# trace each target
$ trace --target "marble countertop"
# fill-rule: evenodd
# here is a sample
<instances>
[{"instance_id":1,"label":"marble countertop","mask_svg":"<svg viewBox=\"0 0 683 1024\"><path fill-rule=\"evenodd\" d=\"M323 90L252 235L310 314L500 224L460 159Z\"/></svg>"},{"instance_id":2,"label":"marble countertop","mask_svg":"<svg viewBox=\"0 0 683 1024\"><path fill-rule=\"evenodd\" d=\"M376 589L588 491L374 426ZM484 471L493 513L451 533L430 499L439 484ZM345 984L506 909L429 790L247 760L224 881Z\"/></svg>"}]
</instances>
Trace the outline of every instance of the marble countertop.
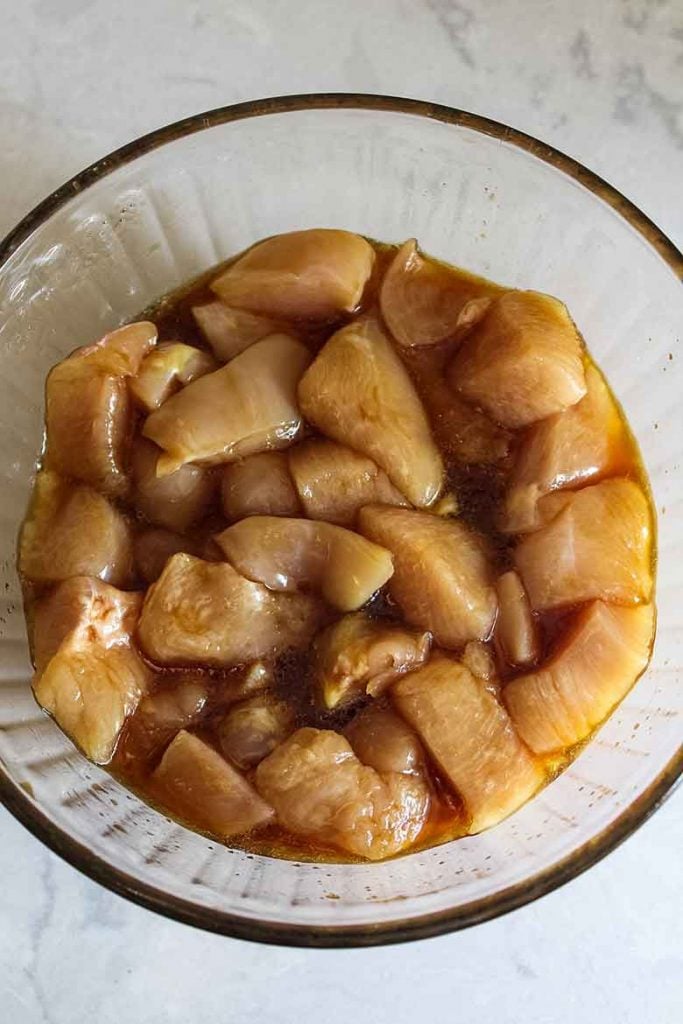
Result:
<instances>
[{"instance_id":1,"label":"marble countertop","mask_svg":"<svg viewBox=\"0 0 683 1024\"><path fill-rule=\"evenodd\" d=\"M536 0L214 0L22 0L0 0L3 45L0 49L0 236L59 183L107 151L161 124L216 105L278 93L338 90L392 93L431 99L490 115L542 138L592 167L631 198L683 246L683 7L680 0L578 0L565 4ZM588 873L537 903L476 929L420 943L374 950L324 952L264 947L204 934L155 916L100 888L49 853L6 813L0 811L0 1017L11 1024L225 1022L345 1021L400 1024L430 1015L500 1024L643 1024L673 1024L683 1019L683 929L681 916L683 797L679 790L635 836Z\"/></svg>"}]
</instances>

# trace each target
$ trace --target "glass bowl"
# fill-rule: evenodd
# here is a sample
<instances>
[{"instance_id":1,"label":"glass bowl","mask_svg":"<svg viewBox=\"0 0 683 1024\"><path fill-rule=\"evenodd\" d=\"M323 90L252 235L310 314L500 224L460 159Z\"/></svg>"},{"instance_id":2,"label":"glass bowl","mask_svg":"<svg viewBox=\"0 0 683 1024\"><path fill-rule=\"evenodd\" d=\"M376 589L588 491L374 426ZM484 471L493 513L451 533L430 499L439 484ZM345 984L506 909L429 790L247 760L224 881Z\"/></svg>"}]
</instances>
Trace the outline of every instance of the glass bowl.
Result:
<instances>
[{"instance_id":1,"label":"glass bowl","mask_svg":"<svg viewBox=\"0 0 683 1024\"><path fill-rule=\"evenodd\" d=\"M6 806L43 842L89 876L147 907L209 930L260 941L323 946L369 944L423 937L473 924L522 905L575 876L613 848L651 813L680 774L683 631L680 603L683 582L681 356L683 257L655 226L615 190L566 156L501 124L442 106L376 96L320 95L271 99L219 109L159 130L105 158L65 184L27 217L0 246L0 467L2 472L0 662L0 791ZM563 297L621 401L639 441L659 511L658 634L652 666L566 772L508 820L483 834L379 864L336 865L287 862L227 849L183 828L150 808L80 755L33 701L20 593L15 570L15 543L41 442L43 383L47 369L65 354L134 316L162 294L265 235L310 226L343 227L394 243L415 235L427 251L511 286L541 290Z\"/></svg>"}]
</instances>

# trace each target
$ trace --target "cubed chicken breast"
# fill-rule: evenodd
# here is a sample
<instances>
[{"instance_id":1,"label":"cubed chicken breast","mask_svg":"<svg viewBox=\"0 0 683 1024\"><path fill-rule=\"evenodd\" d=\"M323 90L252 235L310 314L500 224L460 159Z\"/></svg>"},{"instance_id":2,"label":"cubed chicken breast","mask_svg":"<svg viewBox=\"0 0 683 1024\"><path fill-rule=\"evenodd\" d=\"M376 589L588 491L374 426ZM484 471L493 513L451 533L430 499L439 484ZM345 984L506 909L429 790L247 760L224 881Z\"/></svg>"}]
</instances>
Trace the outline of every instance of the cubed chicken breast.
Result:
<instances>
[{"instance_id":1,"label":"cubed chicken breast","mask_svg":"<svg viewBox=\"0 0 683 1024\"><path fill-rule=\"evenodd\" d=\"M596 600L578 611L572 628L548 661L534 672L515 678L504 688L504 699L516 729L531 749L539 754L546 754L572 746L587 737L625 695L645 668L650 657L654 628L654 608L651 604L632 607L613 606Z\"/></svg>"},{"instance_id":2,"label":"cubed chicken breast","mask_svg":"<svg viewBox=\"0 0 683 1024\"><path fill-rule=\"evenodd\" d=\"M371 860L380 860L399 852L412 844L418 836L426 819L430 803L429 787L420 776L395 772L380 773L361 763L344 737L332 731L305 728L297 731L257 766L255 778L257 789L275 809L279 823L293 833L310 837L322 843Z\"/></svg>"},{"instance_id":3,"label":"cubed chicken breast","mask_svg":"<svg viewBox=\"0 0 683 1024\"><path fill-rule=\"evenodd\" d=\"M475 833L491 827L518 809L536 790L543 780L542 772L518 737L507 713L483 680L476 678L464 665L442 656L434 656L426 667L408 675L393 685L391 694L398 711L412 725L443 774L461 797L471 821L469 832Z\"/></svg>"},{"instance_id":4,"label":"cubed chicken breast","mask_svg":"<svg viewBox=\"0 0 683 1024\"><path fill-rule=\"evenodd\" d=\"M529 666L535 663L540 655L540 638L537 624L532 613L528 597L517 572L509 571L498 577L495 585L498 598L498 614L495 626L495 638L498 649L509 665L517 667Z\"/></svg>"},{"instance_id":5,"label":"cubed chicken breast","mask_svg":"<svg viewBox=\"0 0 683 1024\"><path fill-rule=\"evenodd\" d=\"M55 582L75 576L94 576L117 586L130 586L133 572L133 551L129 524L123 515L102 495L88 486L72 484L53 472L44 470L37 473L29 511L21 532L19 551L19 570L27 579L43 583Z\"/></svg>"},{"instance_id":6,"label":"cubed chicken breast","mask_svg":"<svg viewBox=\"0 0 683 1024\"><path fill-rule=\"evenodd\" d=\"M168 559L178 553L182 552L196 556L200 556L200 545L188 537L163 529L146 529L136 534L133 543L134 561L139 576L149 584L155 582L161 574Z\"/></svg>"},{"instance_id":7,"label":"cubed chicken breast","mask_svg":"<svg viewBox=\"0 0 683 1024\"><path fill-rule=\"evenodd\" d=\"M223 839L246 833L274 822L274 812L244 777L217 752L200 738L186 731L180 731L167 750L152 777L153 782L161 797L170 801L174 810L208 832Z\"/></svg>"},{"instance_id":8,"label":"cubed chicken breast","mask_svg":"<svg viewBox=\"0 0 683 1024\"><path fill-rule=\"evenodd\" d=\"M386 583L393 571L391 556L387 550L349 530L327 523L284 517L252 516L229 527L215 538L228 560L247 578L264 584L273 591L316 591L332 606L342 611L351 611L358 608Z\"/></svg>"},{"instance_id":9,"label":"cubed chicken breast","mask_svg":"<svg viewBox=\"0 0 683 1024\"><path fill-rule=\"evenodd\" d=\"M140 594L121 592L94 577L73 577L62 583L37 605L34 625L36 672L32 686L37 701L92 761L103 764L110 760L126 718L134 711L150 683L151 673L133 646L132 640L142 599Z\"/></svg>"},{"instance_id":10,"label":"cubed chicken breast","mask_svg":"<svg viewBox=\"0 0 683 1024\"><path fill-rule=\"evenodd\" d=\"M337 332L327 342L300 381L298 394L303 415L325 435L367 456L383 469L396 488L414 505L427 506L437 498L442 485L443 467L441 457L433 439L424 409L406 370L380 325L372 317L363 317Z\"/></svg>"},{"instance_id":11,"label":"cubed chicken breast","mask_svg":"<svg viewBox=\"0 0 683 1024\"><path fill-rule=\"evenodd\" d=\"M150 322L140 322L122 328L107 335L95 345L80 349L51 369L46 382L46 424L47 444L46 463L48 467L64 475L86 483L109 495L120 496L127 492L126 466L132 429L132 418L126 378L136 375L144 357L153 349L157 335L156 326Z\"/></svg>"},{"instance_id":12,"label":"cubed chicken breast","mask_svg":"<svg viewBox=\"0 0 683 1024\"><path fill-rule=\"evenodd\" d=\"M429 633L412 631L397 625L370 619L363 612L346 615L321 633L314 644L314 669L316 685L321 702L329 709L348 703L365 694L378 696L399 676L420 666L429 656L431 637Z\"/></svg>"},{"instance_id":13,"label":"cubed chicken breast","mask_svg":"<svg viewBox=\"0 0 683 1024\"><path fill-rule=\"evenodd\" d=\"M293 447L288 454L291 473L306 515L311 518L353 528L359 508L367 504L377 502L407 507L408 502L392 484L384 471L370 459L341 444L323 439L308 439Z\"/></svg>"},{"instance_id":14,"label":"cubed chicken breast","mask_svg":"<svg viewBox=\"0 0 683 1024\"><path fill-rule=\"evenodd\" d=\"M143 697L132 716L128 720L116 750L114 765L133 775L146 774L159 759L165 748L181 730L198 723L206 713L209 706L212 680L199 673L186 673L173 678L172 683Z\"/></svg>"},{"instance_id":15,"label":"cubed chicken breast","mask_svg":"<svg viewBox=\"0 0 683 1024\"><path fill-rule=\"evenodd\" d=\"M297 516L301 510L299 499L290 471L287 453L278 451L259 453L225 467L222 472L222 506L226 517L233 522L251 515L286 516Z\"/></svg>"},{"instance_id":16,"label":"cubed chicken breast","mask_svg":"<svg viewBox=\"0 0 683 1024\"><path fill-rule=\"evenodd\" d=\"M328 320L358 307L374 264L374 251L365 238L347 231L324 229L313 229L277 235L255 245L212 282L211 288L225 303L268 316L296 319Z\"/></svg>"},{"instance_id":17,"label":"cubed chicken breast","mask_svg":"<svg viewBox=\"0 0 683 1024\"><path fill-rule=\"evenodd\" d=\"M161 475L173 472L188 462L214 464L233 461L259 451L286 447L297 439L302 429L302 418L297 404L296 391L299 380L310 361L310 354L302 343L286 335L272 335L255 343L225 366L194 381L167 401L147 418L143 434L165 450L156 470Z\"/></svg>"},{"instance_id":18,"label":"cubed chicken breast","mask_svg":"<svg viewBox=\"0 0 683 1024\"><path fill-rule=\"evenodd\" d=\"M131 473L133 485L133 500L137 509L152 523L174 531L183 532L203 517L209 511L217 486L216 472L208 467L186 464L170 474L157 476L158 462L163 456L162 450L146 438L138 436L133 443L131 459Z\"/></svg>"},{"instance_id":19,"label":"cubed chicken breast","mask_svg":"<svg viewBox=\"0 0 683 1024\"><path fill-rule=\"evenodd\" d=\"M376 505L363 508L359 515L359 529L365 536L387 548L393 556L394 570L388 589L409 623L431 633L438 644L450 648L458 648L471 639L487 639L493 627L497 603L491 577L491 571L482 539L459 520L444 519L426 512Z\"/></svg>"},{"instance_id":20,"label":"cubed chicken breast","mask_svg":"<svg viewBox=\"0 0 683 1024\"><path fill-rule=\"evenodd\" d=\"M291 707L284 701L265 693L253 697L230 708L218 724L217 731L218 738L223 754L242 770L247 770L255 766L269 754L295 730L295 716Z\"/></svg>"},{"instance_id":21,"label":"cubed chicken breast","mask_svg":"<svg viewBox=\"0 0 683 1024\"><path fill-rule=\"evenodd\" d=\"M480 406L502 425L511 428L524 427L576 404L586 393L581 339L564 305L557 299L535 292L509 291L492 301L483 317L465 337L448 370L448 379L455 391L474 404Z\"/></svg>"},{"instance_id":22,"label":"cubed chicken breast","mask_svg":"<svg viewBox=\"0 0 683 1024\"><path fill-rule=\"evenodd\" d=\"M419 773L424 767L424 752L417 734L396 712L380 703L373 703L360 711L345 729L345 734L360 761L380 772Z\"/></svg>"},{"instance_id":23,"label":"cubed chicken breast","mask_svg":"<svg viewBox=\"0 0 683 1024\"><path fill-rule=\"evenodd\" d=\"M136 402L147 412L153 411L183 386L217 368L216 362L209 353L187 344L172 342L158 345L143 361L136 376L132 377L129 382L129 388Z\"/></svg>"},{"instance_id":24,"label":"cubed chicken breast","mask_svg":"<svg viewBox=\"0 0 683 1024\"><path fill-rule=\"evenodd\" d=\"M324 612L320 602L306 595L273 593L261 584L247 580L226 563L212 563L181 553L169 559L159 579L147 592L139 624L138 637L143 650L151 660L162 665L200 665L228 667L280 653L288 648L305 645L320 625Z\"/></svg>"},{"instance_id":25,"label":"cubed chicken breast","mask_svg":"<svg viewBox=\"0 0 683 1024\"><path fill-rule=\"evenodd\" d=\"M650 508L641 488L631 480L618 478L604 481L576 492L563 492L547 495L538 501L539 516L547 525L523 538L516 548L515 562L534 610L545 610L595 599L627 604L649 600L652 588L652 529Z\"/></svg>"},{"instance_id":26,"label":"cubed chicken breast","mask_svg":"<svg viewBox=\"0 0 683 1024\"><path fill-rule=\"evenodd\" d=\"M252 344L272 334L282 333L285 329L282 323L269 318L256 315L247 311L228 306L219 300L191 308L192 314L203 335L219 361L225 363L241 353Z\"/></svg>"}]
</instances>

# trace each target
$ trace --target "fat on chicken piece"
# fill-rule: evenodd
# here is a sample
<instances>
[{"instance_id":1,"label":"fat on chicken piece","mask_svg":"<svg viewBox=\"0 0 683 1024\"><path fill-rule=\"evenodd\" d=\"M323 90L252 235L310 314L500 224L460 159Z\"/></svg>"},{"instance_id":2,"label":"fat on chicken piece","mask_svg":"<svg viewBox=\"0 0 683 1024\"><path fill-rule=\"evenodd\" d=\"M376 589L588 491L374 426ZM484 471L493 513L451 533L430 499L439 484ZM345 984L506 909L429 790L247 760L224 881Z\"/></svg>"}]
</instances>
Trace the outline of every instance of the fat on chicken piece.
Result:
<instances>
[{"instance_id":1,"label":"fat on chicken piece","mask_svg":"<svg viewBox=\"0 0 683 1024\"><path fill-rule=\"evenodd\" d=\"M540 639L537 625L532 612L527 595L517 572L509 571L500 576L496 582L496 588L498 599L498 614L495 626L495 639L498 648L509 665L517 667L529 666L535 663L540 655Z\"/></svg>"},{"instance_id":2,"label":"fat on chicken piece","mask_svg":"<svg viewBox=\"0 0 683 1024\"><path fill-rule=\"evenodd\" d=\"M346 312L353 312L359 305L374 264L374 251L367 241L359 235L347 231L324 229L313 229L277 235L257 244L234 263L212 283L211 288L225 303L268 316L301 319L327 320Z\"/></svg>"},{"instance_id":3,"label":"fat on chicken piece","mask_svg":"<svg viewBox=\"0 0 683 1024\"><path fill-rule=\"evenodd\" d=\"M564 305L557 299L535 292L510 291L493 300L482 318L465 337L448 370L448 379L455 391L474 404L481 407L504 427L521 428L576 404L586 393L581 339Z\"/></svg>"},{"instance_id":4,"label":"fat on chicken piece","mask_svg":"<svg viewBox=\"0 0 683 1024\"><path fill-rule=\"evenodd\" d=\"M577 487L601 477L614 475L625 468L625 452L628 440L618 409L600 372L591 365L586 370L587 394L577 404L532 426L522 441L510 478L501 524L503 531L520 534L534 529L540 525L537 509L538 498L553 490Z\"/></svg>"},{"instance_id":5,"label":"fat on chicken piece","mask_svg":"<svg viewBox=\"0 0 683 1024\"><path fill-rule=\"evenodd\" d=\"M162 528L143 530L136 535L133 542L134 559L139 575L149 584L155 582L161 574L168 559L177 553L182 552L196 556L200 556L200 545L187 536L181 535Z\"/></svg>"},{"instance_id":6,"label":"fat on chicken piece","mask_svg":"<svg viewBox=\"0 0 683 1024\"><path fill-rule=\"evenodd\" d=\"M227 519L233 522L251 515L287 516L297 516L301 510L299 499L290 471L287 453L279 451L258 453L238 462L227 465L222 472L222 506Z\"/></svg>"},{"instance_id":7,"label":"fat on chicken piece","mask_svg":"<svg viewBox=\"0 0 683 1024\"><path fill-rule=\"evenodd\" d=\"M437 655L423 668L399 680L392 688L391 696L399 712L413 727L445 777L461 797L471 821L469 832L475 833L491 827L516 810L536 791L543 779L542 773L517 735L507 712L484 681L477 678L461 663Z\"/></svg>"},{"instance_id":8,"label":"fat on chicken piece","mask_svg":"<svg viewBox=\"0 0 683 1024\"><path fill-rule=\"evenodd\" d=\"M289 648L305 645L317 630L324 616L324 609L320 602L306 595L273 593L261 584L247 580L226 563L212 563L181 553L170 558L157 582L148 590L140 618L138 637L142 649L151 660L161 665L199 665L229 667L278 654Z\"/></svg>"},{"instance_id":9,"label":"fat on chicken piece","mask_svg":"<svg viewBox=\"0 0 683 1024\"><path fill-rule=\"evenodd\" d=\"M295 716L293 710L285 701L275 698L270 694L264 693L231 707L217 726L217 735L223 754L239 768L245 771L255 766L269 754L295 730Z\"/></svg>"},{"instance_id":10,"label":"fat on chicken piece","mask_svg":"<svg viewBox=\"0 0 683 1024\"><path fill-rule=\"evenodd\" d=\"M26 578L43 583L55 582L76 576L93 576L117 586L129 586L133 572L133 551L129 524L122 514L102 495L88 486L71 484L54 472L44 470L37 473L29 511L21 532L19 551L19 570Z\"/></svg>"},{"instance_id":11,"label":"fat on chicken piece","mask_svg":"<svg viewBox=\"0 0 683 1024\"><path fill-rule=\"evenodd\" d=\"M216 751L197 736L183 730L176 737L167 749L151 780L160 794L184 817L222 839L227 839L272 823L274 819L273 809L259 795L250 783Z\"/></svg>"},{"instance_id":12,"label":"fat on chicken piece","mask_svg":"<svg viewBox=\"0 0 683 1024\"><path fill-rule=\"evenodd\" d=\"M255 343L225 366L194 381L167 401L147 418L142 433L165 451L157 465L158 475L169 474L188 462L211 464L233 461L262 450L286 447L297 439L302 429L302 418L297 404L296 391L299 380L310 361L310 354L302 343L286 335L272 335Z\"/></svg>"},{"instance_id":13,"label":"fat on chicken piece","mask_svg":"<svg viewBox=\"0 0 683 1024\"><path fill-rule=\"evenodd\" d=\"M403 627L372 620L361 612L346 615L322 632L316 639L314 646L314 668L320 699L328 710L350 702L365 694L376 697L401 675L423 664L429 656L431 638L430 633L411 631Z\"/></svg>"},{"instance_id":14,"label":"fat on chicken piece","mask_svg":"<svg viewBox=\"0 0 683 1024\"><path fill-rule=\"evenodd\" d=\"M373 703L359 712L345 729L345 735L360 761L380 772L418 773L424 769L424 752L417 734L401 717L388 707Z\"/></svg>"},{"instance_id":15,"label":"fat on chicken piece","mask_svg":"<svg viewBox=\"0 0 683 1024\"><path fill-rule=\"evenodd\" d=\"M436 643L447 648L458 648L471 639L487 640L493 626L497 603L483 540L458 520L444 519L426 512L377 505L364 507L359 514L359 529L363 535L387 548L393 556L394 570L388 589L409 623L432 634Z\"/></svg>"},{"instance_id":16,"label":"fat on chicken piece","mask_svg":"<svg viewBox=\"0 0 683 1024\"><path fill-rule=\"evenodd\" d=\"M128 488L126 466L132 429L131 406L126 379L137 373L144 358L154 347L157 336L156 327L150 322L139 322L122 328L107 335L95 345L80 349L51 369L46 382L46 424L47 444L46 463L48 467L64 475L86 483L110 496L123 496Z\"/></svg>"},{"instance_id":17,"label":"fat on chicken piece","mask_svg":"<svg viewBox=\"0 0 683 1024\"><path fill-rule=\"evenodd\" d=\"M175 392L192 381L216 369L217 364L210 354L190 345L174 342L160 344L144 359L136 376L130 379L129 386L134 399L145 411L150 412L157 408Z\"/></svg>"},{"instance_id":18,"label":"fat on chicken piece","mask_svg":"<svg viewBox=\"0 0 683 1024\"><path fill-rule=\"evenodd\" d=\"M135 712L129 719L116 751L116 764L134 772L147 771L179 731L199 722L208 709L211 695L210 680L198 673L187 673L174 678L172 687L161 689L143 696Z\"/></svg>"},{"instance_id":19,"label":"fat on chicken piece","mask_svg":"<svg viewBox=\"0 0 683 1024\"><path fill-rule=\"evenodd\" d=\"M625 695L645 668L650 657L654 627L654 608L651 604L625 608L596 601L582 608L576 615L573 626L549 660L533 672L515 678L504 688L504 698L513 722L522 739L538 754L546 754L572 746L587 737Z\"/></svg>"},{"instance_id":20,"label":"fat on chicken piece","mask_svg":"<svg viewBox=\"0 0 683 1024\"><path fill-rule=\"evenodd\" d=\"M375 319L365 316L332 335L300 381L298 392L303 415L324 434L370 458L384 471L397 489L415 506L428 506L438 497L443 481L443 463L431 433L425 411L405 368L386 335Z\"/></svg>"},{"instance_id":21,"label":"fat on chicken piece","mask_svg":"<svg viewBox=\"0 0 683 1024\"><path fill-rule=\"evenodd\" d=\"M279 823L293 833L310 837L322 843L371 860L379 860L397 853L411 845L419 835L429 810L430 798L428 785L421 776L395 772L380 773L360 762L346 739L336 732L306 728L298 730L258 765L255 776L256 788L275 809Z\"/></svg>"},{"instance_id":22,"label":"fat on chicken piece","mask_svg":"<svg viewBox=\"0 0 683 1024\"><path fill-rule=\"evenodd\" d=\"M157 475L158 462L164 455L159 447L145 438L138 436L134 441L131 457L131 473L133 485L133 499L136 507L150 522L174 531L183 532L203 517L207 512L213 499L217 483L214 471L207 467L187 464L167 475Z\"/></svg>"},{"instance_id":23,"label":"fat on chicken piece","mask_svg":"<svg viewBox=\"0 0 683 1024\"><path fill-rule=\"evenodd\" d=\"M305 513L309 518L322 520L346 527L353 527L359 508L369 503L378 502L405 507L409 503L392 484L384 471L370 459L341 444L324 439L308 439L289 450L289 467Z\"/></svg>"},{"instance_id":24,"label":"fat on chicken piece","mask_svg":"<svg viewBox=\"0 0 683 1024\"><path fill-rule=\"evenodd\" d=\"M192 314L203 335L219 361L227 362L242 352L252 344L272 334L281 333L286 330L282 323L266 317L259 316L237 308L231 307L217 300L192 308Z\"/></svg>"},{"instance_id":25,"label":"fat on chicken piece","mask_svg":"<svg viewBox=\"0 0 683 1024\"><path fill-rule=\"evenodd\" d=\"M561 492L547 495L539 500L538 506L543 528L524 536L515 550L515 562L533 609L541 611L596 599L625 604L648 601L652 590L652 529L650 508L641 487L624 477L604 481L576 492Z\"/></svg>"},{"instance_id":26,"label":"fat on chicken piece","mask_svg":"<svg viewBox=\"0 0 683 1024\"><path fill-rule=\"evenodd\" d=\"M38 702L92 761L103 764L110 760L126 718L133 712L149 686L152 674L138 654L132 641L142 599L140 594L122 592L95 578L80 576L65 581L37 605L34 624L36 673L33 682L33 691Z\"/></svg>"},{"instance_id":27,"label":"fat on chicken piece","mask_svg":"<svg viewBox=\"0 0 683 1024\"><path fill-rule=\"evenodd\" d=\"M252 516L229 527L215 538L228 560L247 578L266 585L271 591L316 591L331 605L342 611L355 611L386 583L393 571L391 555L386 549L349 530L327 523L287 517Z\"/></svg>"}]
</instances>

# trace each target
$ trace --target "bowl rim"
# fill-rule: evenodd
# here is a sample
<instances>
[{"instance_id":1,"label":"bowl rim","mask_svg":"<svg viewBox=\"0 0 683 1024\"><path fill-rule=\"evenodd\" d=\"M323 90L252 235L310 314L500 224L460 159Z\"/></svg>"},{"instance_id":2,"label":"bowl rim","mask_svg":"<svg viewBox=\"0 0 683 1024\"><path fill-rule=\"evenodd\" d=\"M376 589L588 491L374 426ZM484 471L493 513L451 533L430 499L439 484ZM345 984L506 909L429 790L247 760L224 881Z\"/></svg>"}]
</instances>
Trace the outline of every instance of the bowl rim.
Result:
<instances>
[{"instance_id":1,"label":"bowl rim","mask_svg":"<svg viewBox=\"0 0 683 1024\"><path fill-rule=\"evenodd\" d=\"M143 882L92 853L89 848L52 823L21 787L12 781L0 763L0 800L10 813L52 851L93 880L137 904L175 920L221 935L270 944L306 947L344 947L371 946L428 938L478 924L523 906L565 884L605 857L645 822L671 792L683 772L683 748L679 749L648 787L610 825L553 866L499 892L452 909L377 925L317 926L276 923L200 906ZM647 241L681 282L683 278L683 253L648 216L609 183L568 155L530 135L482 115L428 101L376 94L348 93L315 93L278 96L223 106L165 125L128 143L82 170L33 208L0 243L0 268L35 230L76 195L119 168L165 144L216 126L249 118L315 109L362 110L407 114L466 128L520 148L574 179L608 205Z\"/></svg>"}]
</instances>

